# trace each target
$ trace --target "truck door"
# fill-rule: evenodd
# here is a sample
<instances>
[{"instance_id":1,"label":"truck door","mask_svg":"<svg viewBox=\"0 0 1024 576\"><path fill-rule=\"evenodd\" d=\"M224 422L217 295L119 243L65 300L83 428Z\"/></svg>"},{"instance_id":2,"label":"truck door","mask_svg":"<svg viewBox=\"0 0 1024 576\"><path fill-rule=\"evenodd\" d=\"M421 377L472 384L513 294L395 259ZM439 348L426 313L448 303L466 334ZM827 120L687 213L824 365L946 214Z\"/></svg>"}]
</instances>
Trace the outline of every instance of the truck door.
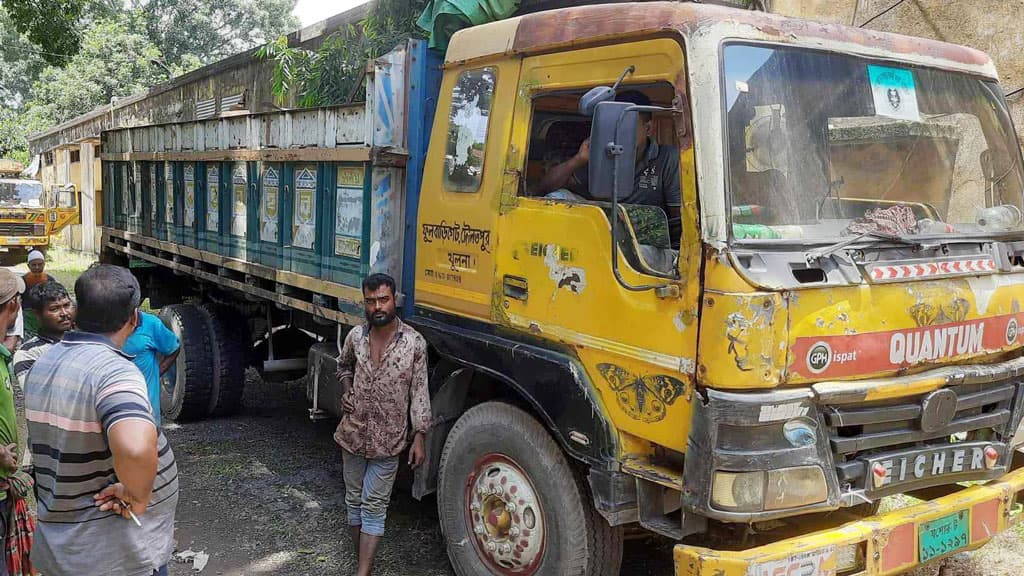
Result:
<instances>
[{"instance_id":1,"label":"truck door","mask_svg":"<svg viewBox=\"0 0 1024 576\"><path fill-rule=\"evenodd\" d=\"M624 450L630 451L630 436L685 452L695 369L700 250L697 228L692 146L684 135L689 133L688 113L657 113L652 118L642 166L638 164L636 189L679 186L679 206L621 205L614 215L610 203L587 199L586 174L574 174L551 199L541 185L549 171L575 156L590 133L590 118L578 113L578 98L591 87L613 85L629 66L635 67L617 92L639 91L656 105L681 108L686 103L682 46L674 40L658 39L525 58L517 95L507 172L517 176L504 182L498 227L496 299L501 305L493 307L495 322L546 340L561 349L571 349L580 358L605 407L622 436ZM618 269L628 286L655 285L661 289L631 289L615 278L612 267L611 218L620 218ZM681 253L674 252L668 226L670 217L682 213ZM622 191L620 199L634 192Z\"/></svg>"},{"instance_id":2,"label":"truck door","mask_svg":"<svg viewBox=\"0 0 1024 576\"><path fill-rule=\"evenodd\" d=\"M494 276L494 258L499 240L496 236L498 202L505 177L505 162L520 64L519 59L498 59L476 66L467 66L445 70L422 184L417 226L416 279L416 304L465 317L490 322Z\"/></svg>"}]
</instances>

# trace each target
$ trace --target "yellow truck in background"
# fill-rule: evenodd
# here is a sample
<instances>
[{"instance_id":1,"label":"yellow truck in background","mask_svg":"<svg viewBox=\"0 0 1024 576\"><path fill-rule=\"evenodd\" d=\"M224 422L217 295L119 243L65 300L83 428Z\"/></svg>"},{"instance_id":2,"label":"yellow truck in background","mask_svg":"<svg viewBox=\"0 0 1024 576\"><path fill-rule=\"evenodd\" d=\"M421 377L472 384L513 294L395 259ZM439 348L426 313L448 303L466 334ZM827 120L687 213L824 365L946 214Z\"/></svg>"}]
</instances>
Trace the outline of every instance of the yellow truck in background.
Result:
<instances>
[{"instance_id":1,"label":"yellow truck in background","mask_svg":"<svg viewBox=\"0 0 1024 576\"><path fill-rule=\"evenodd\" d=\"M0 177L0 265L8 266L24 262L29 252L36 249L44 251L49 247L50 237L60 232L64 227L78 222L78 194L73 186L55 187L46 192L42 183L37 180L18 178L15 173Z\"/></svg>"},{"instance_id":2,"label":"yellow truck in background","mask_svg":"<svg viewBox=\"0 0 1024 576\"><path fill-rule=\"evenodd\" d=\"M533 13L458 31L442 59L412 41L368 65L367 103L307 110L262 109L215 118L190 117L186 96L203 88L185 80L135 107L183 110L184 117L103 132L105 207L102 258L130 266L167 323L186 337L166 408L173 419L225 414L238 404L245 360L267 372L308 366L313 418L338 415L340 390L333 376L341 336L363 320L360 279L379 270L400 278L401 314L429 342L433 424L414 494L436 493L440 522L456 574L618 575L625 529L645 529L674 539L675 573L687 576L886 576L980 546L1018 522L1024 475L1019 449L1024 441L1024 165L995 67L985 53L946 43L694 3L652 2L583 6ZM575 156L589 137L589 163L554 197L541 184L549 171ZM921 502L880 514L879 501L892 494L911 494ZM633 203L637 191L665 193L665 202ZM642 92L651 105L615 100L626 90Z\"/></svg>"}]
</instances>

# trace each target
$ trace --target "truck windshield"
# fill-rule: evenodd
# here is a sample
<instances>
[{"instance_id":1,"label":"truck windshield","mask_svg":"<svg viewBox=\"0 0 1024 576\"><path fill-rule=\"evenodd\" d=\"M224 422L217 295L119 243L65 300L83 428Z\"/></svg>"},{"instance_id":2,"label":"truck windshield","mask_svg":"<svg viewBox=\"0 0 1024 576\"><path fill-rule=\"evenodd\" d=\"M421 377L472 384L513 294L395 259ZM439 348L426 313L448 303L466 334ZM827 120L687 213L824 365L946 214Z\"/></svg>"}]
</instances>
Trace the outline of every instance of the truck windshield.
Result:
<instances>
[{"instance_id":1,"label":"truck windshield","mask_svg":"<svg viewBox=\"0 0 1024 576\"><path fill-rule=\"evenodd\" d=\"M39 181L31 180L5 179L0 179L0 207L7 207L11 206L24 207L33 207L37 208L41 206L42 185Z\"/></svg>"},{"instance_id":2,"label":"truck windshield","mask_svg":"<svg viewBox=\"0 0 1024 576\"><path fill-rule=\"evenodd\" d=\"M1000 86L969 75L803 49L731 44L724 48L724 90L728 155L728 186L734 239L797 239L826 242L870 231L894 235L991 235L1024 231L1022 196L1024 185L1020 155Z\"/></svg>"}]
</instances>

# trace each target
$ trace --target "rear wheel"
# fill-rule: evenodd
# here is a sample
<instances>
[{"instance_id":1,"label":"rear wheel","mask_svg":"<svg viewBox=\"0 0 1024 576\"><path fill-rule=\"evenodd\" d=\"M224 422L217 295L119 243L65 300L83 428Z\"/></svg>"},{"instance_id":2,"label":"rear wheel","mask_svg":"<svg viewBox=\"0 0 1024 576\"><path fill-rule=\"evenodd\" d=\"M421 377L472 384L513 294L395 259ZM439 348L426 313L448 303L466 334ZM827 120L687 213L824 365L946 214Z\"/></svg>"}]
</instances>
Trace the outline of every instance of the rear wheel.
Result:
<instances>
[{"instance_id":1,"label":"rear wheel","mask_svg":"<svg viewBox=\"0 0 1024 576\"><path fill-rule=\"evenodd\" d=\"M205 317L211 342L212 377L208 416L219 416L232 414L239 409L244 389L247 331L244 318L231 307L206 304L199 308Z\"/></svg>"},{"instance_id":2,"label":"rear wheel","mask_svg":"<svg viewBox=\"0 0 1024 576\"><path fill-rule=\"evenodd\" d=\"M199 307L189 304L177 304L163 307L158 314L166 326L176 334L180 343L179 353L174 367L161 382L161 410L163 415L172 420L196 420L205 417L208 413L212 395L213 369L212 346L206 315Z\"/></svg>"},{"instance_id":3,"label":"rear wheel","mask_svg":"<svg viewBox=\"0 0 1024 576\"><path fill-rule=\"evenodd\" d=\"M489 402L471 408L456 423L449 434L441 458L438 491L438 508L449 557L458 576L498 574L574 576L605 576L619 573L622 551L622 529L609 526L592 505L585 482L566 460L561 450L542 425L521 409L501 402Z\"/></svg>"}]
</instances>

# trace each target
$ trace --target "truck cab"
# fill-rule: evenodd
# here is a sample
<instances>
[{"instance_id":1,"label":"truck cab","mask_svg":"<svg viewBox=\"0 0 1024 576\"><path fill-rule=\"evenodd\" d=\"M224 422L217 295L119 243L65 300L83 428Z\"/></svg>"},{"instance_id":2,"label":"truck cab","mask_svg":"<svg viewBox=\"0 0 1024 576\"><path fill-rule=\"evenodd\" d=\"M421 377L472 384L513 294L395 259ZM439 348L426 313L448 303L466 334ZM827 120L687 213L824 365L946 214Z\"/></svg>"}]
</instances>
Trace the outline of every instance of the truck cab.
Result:
<instances>
[{"instance_id":1,"label":"truck cab","mask_svg":"<svg viewBox=\"0 0 1024 576\"><path fill-rule=\"evenodd\" d=\"M453 369L439 396L472 402L473 389L490 380L548 426L560 446L586 469L586 484L604 521L613 526L635 523L675 539L727 542L712 549L683 545L676 548L677 574L784 574L813 565L808 574L889 574L980 544L1007 525L1024 473L1013 471L1024 399L1020 381L1024 173L1018 145L992 62L981 52L936 42L695 4L651 3L622 15L622 7L592 6L530 15L460 31L452 38L419 201L414 322ZM477 545L451 554L476 558L486 566L525 569L541 547L530 540L505 548L508 536L486 512L516 501L487 487L493 478L538 481L522 453L498 460L466 435L450 432L442 459L458 452L454 484L440 474L439 500L468 503L463 514L441 512L448 542L466 537ZM577 154L589 138L589 161L568 194L543 194L544 174ZM872 518L882 497L904 492L932 502L923 509ZM648 105L616 102L624 91L644 93ZM569 480L556 499L584 493ZM966 490L960 482L992 481ZM547 484L530 495L543 500ZM654 163L667 150L677 157Z\"/></svg>"},{"instance_id":2,"label":"truck cab","mask_svg":"<svg viewBox=\"0 0 1024 576\"><path fill-rule=\"evenodd\" d=\"M55 188L46 192L42 183L37 180L17 178L1 178L0 183L0 261L5 265L13 265L25 261L29 252L35 249L45 250L49 245L49 237L75 221L77 217L77 193L74 187Z\"/></svg>"}]
</instances>

